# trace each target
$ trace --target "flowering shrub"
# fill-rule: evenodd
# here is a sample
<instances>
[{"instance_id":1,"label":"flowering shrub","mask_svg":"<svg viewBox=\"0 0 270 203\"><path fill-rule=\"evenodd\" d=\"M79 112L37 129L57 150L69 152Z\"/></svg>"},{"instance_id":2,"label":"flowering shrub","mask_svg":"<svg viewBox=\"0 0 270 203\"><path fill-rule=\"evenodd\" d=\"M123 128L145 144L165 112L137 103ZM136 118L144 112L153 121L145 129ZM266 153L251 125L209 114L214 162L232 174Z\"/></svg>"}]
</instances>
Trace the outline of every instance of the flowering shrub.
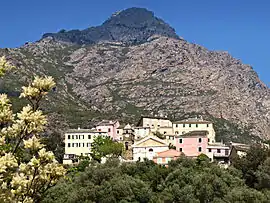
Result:
<instances>
[{"instance_id":1,"label":"flowering shrub","mask_svg":"<svg viewBox=\"0 0 270 203\"><path fill-rule=\"evenodd\" d=\"M35 77L33 82L28 87L22 87L23 90L19 98L26 98L30 104L26 106L19 113L14 114L12 110L12 105L6 94L0 94L0 202L24 202L22 203L39 202L42 198L44 193L51 187L56 184L59 179L65 175L66 171L56 160L53 153L45 150L44 146L40 141L39 134L44 131L47 121L46 117L39 109L40 102L45 95L53 88L56 87L52 77ZM14 67L3 57L0 60L0 78L8 71Z\"/></svg>"}]
</instances>

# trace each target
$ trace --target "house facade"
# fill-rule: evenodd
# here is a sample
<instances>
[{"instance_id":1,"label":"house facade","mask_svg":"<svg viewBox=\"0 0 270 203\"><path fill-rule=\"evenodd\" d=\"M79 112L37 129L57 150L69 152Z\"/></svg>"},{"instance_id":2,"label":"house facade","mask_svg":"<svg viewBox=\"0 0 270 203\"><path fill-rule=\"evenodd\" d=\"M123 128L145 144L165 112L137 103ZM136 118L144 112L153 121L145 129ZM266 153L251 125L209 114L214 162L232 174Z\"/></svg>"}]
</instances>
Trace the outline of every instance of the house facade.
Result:
<instances>
[{"instance_id":1,"label":"house facade","mask_svg":"<svg viewBox=\"0 0 270 203\"><path fill-rule=\"evenodd\" d=\"M141 117L137 125L138 126L145 127L149 127L152 133L153 132L157 132L159 128L164 127L170 127L170 128L172 127L172 123L168 118L162 117L150 117L144 116L146 117Z\"/></svg>"},{"instance_id":2,"label":"house facade","mask_svg":"<svg viewBox=\"0 0 270 203\"><path fill-rule=\"evenodd\" d=\"M143 138L147 136L152 135L152 133L150 129L150 127L137 126L135 127L134 128L134 132L136 141L137 140Z\"/></svg>"},{"instance_id":3,"label":"house facade","mask_svg":"<svg viewBox=\"0 0 270 203\"><path fill-rule=\"evenodd\" d=\"M225 165L229 165L230 147L225 145L226 144L220 143L211 143L213 144L208 144L207 151L206 155L210 158L210 161L214 161L225 166Z\"/></svg>"},{"instance_id":4,"label":"house facade","mask_svg":"<svg viewBox=\"0 0 270 203\"><path fill-rule=\"evenodd\" d=\"M175 138L175 144L176 150L185 154L186 156L191 157L196 157L201 154L205 154L207 153L208 141L208 131L193 131L177 136Z\"/></svg>"},{"instance_id":5,"label":"house facade","mask_svg":"<svg viewBox=\"0 0 270 203\"><path fill-rule=\"evenodd\" d=\"M99 136L105 137L109 137L107 132L98 131L95 129L69 129L65 134L65 141L64 139L65 147L65 152L63 160L64 165L65 164L70 164L74 163L79 156L90 156L91 150L91 146L94 141L95 138Z\"/></svg>"},{"instance_id":6,"label":"house facade","mask_svg":"<svg viewBox=\"0 0 270 203\"><path fill-rule=\"evenodd\" d=\"M118 121L114 121L108 120L110 121L104 120L100 122L96 125L96 127L97 131L102 132L107 132L109 137L110 137L114 140L119 140L118 134L117 133L117 129L120 125Z\"/></svg>"},{"instance_id":7,"label":"house facade","mask_svg":"<svg viewBox=\"0 0 270 203\"><path fill-rule=\"evenodd\" d=\"M145 159L153 160L153 157L159 152L165 151L169 149L168 146L168 145L165 141L158 138L154 136L149 136L144 138L139 141L135 142L133 146L132 144L133 154L133 161L142 161Z\"/></svg>"},{"instance_id":8,"label":"house facade","mask_svg":"<svg viewBox=\"0 0 270 203\"><path fill-rule=\"evenodd\" d=\"M215 143L215 131L213 125L214 124L209 121L206 121L201 118L191 118L183 120L174 122L173 123L173 132L176 136L178 135L182 135L192 131L208 131L208 135L207 136L209 140L207 141L210 143Z\"/></svg>"}]
</instances>

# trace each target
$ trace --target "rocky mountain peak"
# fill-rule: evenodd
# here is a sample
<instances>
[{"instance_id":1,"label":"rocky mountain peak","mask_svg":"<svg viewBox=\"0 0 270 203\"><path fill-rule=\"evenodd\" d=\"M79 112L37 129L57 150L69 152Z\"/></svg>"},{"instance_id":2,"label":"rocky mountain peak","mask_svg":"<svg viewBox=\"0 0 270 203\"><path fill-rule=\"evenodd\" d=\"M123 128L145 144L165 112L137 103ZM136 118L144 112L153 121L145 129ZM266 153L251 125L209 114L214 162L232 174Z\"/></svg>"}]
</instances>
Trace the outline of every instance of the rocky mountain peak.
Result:
<instances>
[{"instance_id":1,"label":"rocky mountain peak","mask_svg":"<svg viewBox=\"0 0 270 203\"><path fill-rule=\"evenodd\" d=\"M103 41L113 41L122 42L128 44L140 44L146 42L148 38L154 35L157 35L174 38L178 38L175 32L175 30L162 20L154 16L154 13L144 8L131 8L115 13L100 26L95 27L91 27L84 30L74 30L68 31L62 30L57 33L47 33L43 35L43 38L50 37L58 41L73 43L82 45L83 44L94 44Z\"/></svg>"}]
</instances>

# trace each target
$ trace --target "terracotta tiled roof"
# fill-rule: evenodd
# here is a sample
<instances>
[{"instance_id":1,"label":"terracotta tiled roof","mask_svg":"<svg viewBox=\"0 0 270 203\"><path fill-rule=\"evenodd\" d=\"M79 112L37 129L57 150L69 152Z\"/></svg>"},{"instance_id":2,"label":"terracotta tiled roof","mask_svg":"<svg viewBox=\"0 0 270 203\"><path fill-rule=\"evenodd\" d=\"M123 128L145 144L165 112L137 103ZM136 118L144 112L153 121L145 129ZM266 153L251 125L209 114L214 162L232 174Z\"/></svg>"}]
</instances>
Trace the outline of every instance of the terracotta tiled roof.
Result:
<instances>
[{"instance_id":1,"label":"terracotta tiled roof","mask_svg":"<svg viewBox=\"0 0 270 203\"><path fill-rule=\"evenodd\" d=\"M186 134L175 136L178 137L197 137L200 136L198 137L207 136L209 132L207 131L191 131L187 133L184 133Z\"/></svg>"},{"instance_id":2,"label":"terracotta tiled roof","mask_svg":"<svg viewBox=\"0 0 270 203\"><path fill-rule=\"evenodd\" d=\"M170 149L162 152L158 152L156 156L155 157L155 158L159 158L174 157L178 157L182 155L183 155L183 153L178 151L174 149Z\"/></svg>"}]
</instances>

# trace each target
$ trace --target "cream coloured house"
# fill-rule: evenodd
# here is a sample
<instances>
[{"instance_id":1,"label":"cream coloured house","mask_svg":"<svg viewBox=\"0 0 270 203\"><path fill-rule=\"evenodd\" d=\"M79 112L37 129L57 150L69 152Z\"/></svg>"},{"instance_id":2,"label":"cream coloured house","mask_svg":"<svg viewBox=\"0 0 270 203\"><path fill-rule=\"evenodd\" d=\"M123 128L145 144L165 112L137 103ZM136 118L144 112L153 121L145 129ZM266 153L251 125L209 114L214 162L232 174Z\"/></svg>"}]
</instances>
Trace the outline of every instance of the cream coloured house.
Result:
<instances>
[{"instance_id":1,"label":"cream coloured house","mask_svg":"<svg viewBox=\"0 0 270 203\"><path fill-rule=\"evenodd\" d=\"M167 127L171 128L172 127L172 123L168 118L160 117L146 117L142 116L137 125L138 126L145 127L149 127L151 131L151 132L155 132L159 130L162 127Z\"/></svg>"},{"instance_id":2,"label":"cream coloured house","mask_svg":"<svg viewBox=\"0 0 270 203\"><path fill-rule=\"evenodd\" d=\"M146 157L146 159L153 160L153 158L158 152L162 152L168 150L168 145L165 141L158 138L154 136L148 136L138 141L134 143L136 144L132 145L133 151L133 160L136 161L143 161Z\"/></svg>"},{"instance_id":3,"label":"cream coloured house","mask_svg":"<svg viewBox=\"0 0 270 203\"><path fill-rule=\"evenodd\" d=\"M152 135L152 131L151 133L150 127L146 127L138 126L136 127L134 127L135 140L137 140L143 138L147 136Z\"/></svg>"},{"instance_id":4,"label":"cream coloured house","mask_svg":"<svg viewBox=\"0 0 270 203\"><path fill-rule=\"evenodd\" d=\"M106 137L108 136L108 132L104 132L98 131L95 129L69 129L65 134L65 141L64 139L65 145L65 152L63 162L65 164L71 164L75 161L78 156L90 156L91 150L91 145L94 141L94 139L98 136Z\"/></svg>"},{"instance_id":5,"label":"cream coloured house","mask_svg":"<svg viewBox=\"0 0 270 203\"><path fill-rule=\"evenodd\" d=\"M176 136L185 134L191 131L208 131L208 142L211 143L215 143L215 131L213 127L213 123L209 121L204 120L201 118L189 118L189 119L173 122L173 131Z\"/></svg>"}]
</instances>

